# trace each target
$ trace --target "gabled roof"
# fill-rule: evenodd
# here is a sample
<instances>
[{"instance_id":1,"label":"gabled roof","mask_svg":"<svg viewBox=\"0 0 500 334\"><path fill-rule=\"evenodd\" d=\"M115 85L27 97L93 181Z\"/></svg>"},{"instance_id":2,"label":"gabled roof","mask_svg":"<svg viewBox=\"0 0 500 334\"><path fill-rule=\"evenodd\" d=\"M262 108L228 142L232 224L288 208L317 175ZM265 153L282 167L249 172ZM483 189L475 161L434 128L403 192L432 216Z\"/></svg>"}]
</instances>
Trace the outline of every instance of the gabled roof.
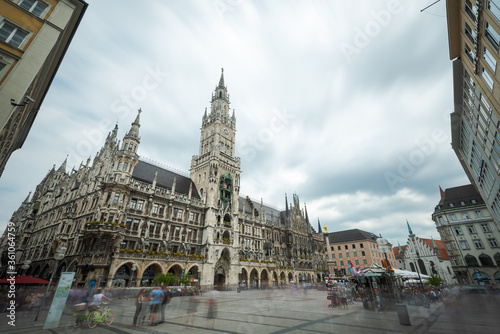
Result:
<instances>
[{"instance_id":1,"label":"gabled roof","mask_svg":"<svg viewBox=\"0 0 500 334\"><path fill-rule=\"evenodd\" d=\"M155 173L158 172L157 185L164 188L172 190L174 179L176 180L176 185L175 192L187 195L189 194L189 188L192 183L192 197L201 199L194 183L190 178L169 170L140 160L134 168L132 177L137 180L152 184L154 179Z\"/></svg>"},{"instance_id":2,"label":"gabled roof","mask_svg":"<svg viewBox=\"0 0 500 334\"><path fill-rule=\"evenodd\" d=\"M441 258L447 260L449 259L449 257L446 251L444 244L441 240L433 240L436 245ZM432 249L434 249L433 242L431 239L419 238L421 240L428 246Z\"/></svg>"},{"instance_id":3,"label":"gabled roof","mask_svg":"<svg viewBox=\"0 0 500 334\"><path fill-rule=\"evenodd\" d=\"M375 242L378 236L373 233L357 229L350 229L352 230L347 230L336 232L332 232L328 233L328 237L330 244L337 243L366 240Z\"/></svg>"}]
</instances>

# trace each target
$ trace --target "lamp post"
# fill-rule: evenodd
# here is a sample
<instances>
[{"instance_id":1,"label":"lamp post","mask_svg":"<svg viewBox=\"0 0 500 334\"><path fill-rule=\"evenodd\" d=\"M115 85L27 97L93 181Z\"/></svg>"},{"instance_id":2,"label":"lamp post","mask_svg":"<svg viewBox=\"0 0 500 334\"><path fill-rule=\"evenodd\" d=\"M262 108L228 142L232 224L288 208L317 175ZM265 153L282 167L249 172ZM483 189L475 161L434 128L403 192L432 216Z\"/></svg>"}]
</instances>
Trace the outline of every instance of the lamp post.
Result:
<instances>
[{"instance_id":1,"label":"lamp post","mask_svg":"<svg viewBox=\"0 0 500 334\"><path fill-rule=\"evenodd\" d=\"M31 260L24 260L23 265L21 267L23 270L23 276L24 274L29 267L31 263Z\"/></svg>"},{"instance_id":2,"label":"lamp post","mask_svg":"<svg viewBox=\"0 0 500 334\"><path fill-rule=\"evenodd\" d=\"M134 274L137 269L137 264L133 263L135 264L132 264L131 271L132 271L129 287L132 287Z\"/></svg>"},{"instance_id":3,"label":"lamp post","mask_svg":"<svg viewBox=\"0 0 500 334\"><path fill-rule=\"evenodd\" d=\"M64 258L67 248L63 246L59 246L56 250L56 254L54 254L54 258L56 261L50 278L49 283L43 297L39 307L36 315L34 321L38 320L39 313L41 309L44 304L49 288L52 283L53 278L57 270L58 262Z\"/></svg>"},{"instance_id":4,"label":"lamp post","mask_svg":"<svg viewBox=\"0 0 500 334\"><path fill-rule=\"evenodd\" d=\"M198 278L199 292L201 296L201 276L202 270L199 266L198 268Z\"/></svg>"},{"instance_id":5,"label":"lamp post","mask_svg":"<svg viewBox=\"0 0 500 334\"><path fill-rule=\"evenodd\" d=\"M380 237L376 241L378 245L379 251L383 253L385 258L387 267L386 269L388 270L391 281L391 284L394 284L394 280L393 276L392 269L388 260L387 253L391 251L391 249L389 246L389 242L384 238L380 235ZM397 286L396 287L396 298L399 299L399 296ZM394 285L391 290L391 293L394 297Z\"/></svg>"}]
</instances>

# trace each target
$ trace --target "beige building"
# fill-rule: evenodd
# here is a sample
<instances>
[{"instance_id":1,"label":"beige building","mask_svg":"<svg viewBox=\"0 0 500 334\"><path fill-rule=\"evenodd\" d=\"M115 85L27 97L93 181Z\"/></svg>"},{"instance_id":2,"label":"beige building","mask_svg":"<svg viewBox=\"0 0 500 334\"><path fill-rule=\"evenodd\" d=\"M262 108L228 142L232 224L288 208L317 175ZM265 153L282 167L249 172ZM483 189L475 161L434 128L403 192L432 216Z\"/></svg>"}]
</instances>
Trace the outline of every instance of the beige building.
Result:
<instances>
[{"instance_id":1,"label":"beige building","mask_svg":"<svg viewBox=\"0 0 500 334\"><path fill-rule=\"evenodd\" d=\"M450 58L453 62L453 70L454 110L451 115L452 147L458 158L471 183L476 187L492 215L492 219L497 225L500 221L500 76L496 71L499 59L500 37L500 2L496 0L481 1L469 0L447 0L447 14Z\"/></svg>"},{"instance_id":2,"label":"beige building","mask_svg":"<svg viewBox=\"0 0 500 334\"><path fill-rule=\"evenodd\" d=\"M140 110L129 131L119 140L117 127L109 133L103 146L92 162L88 160L68 173L65 162L58 168L52 168L34 191L13 215L11 221L16 224L17 262L20 266L25 259L33 262L25 273L46 279L54 271L56 279L62 271L75 271L75 284L82 286L148 285L158 274L170 272L179 277L188 275L200 281L203 288L235 288L238 284L255 287L319 281L324 268L322 240L311 227L306 208L301 206L299 198L295 193L290 200L284 195L284 211L240 195L240 159L235 153L236 130L235 111L229 112L229 95L222 75L212 95L210 110L202 116L199 148L192 148L199 153L192 158L190 173L181 173L142 159L137 153L140 145ZM8 252L5 232L0 244L2 265L0 272L5 272ZM56 265L53 256L58 246L66 246L65 258Z\"/></svg>"},{"instance_id":3,"label":"beige building","mask_svg":"<svg viewBox=\"0 0 500 334\"><path fill-rule=\"evenodd\" d=\"M1 175L9 158L14 151L22 146L28 134L38 112L81 19L87 7L86 2L79 0L0 0L0 171Z\"/></svg>"},{"instance_id":4,"label":"beige building","mask_svg":"<svg viewBox=\"0 0 500 334\"><path fill-rule=\"evenodd\" d=\"M378 236L372 233L357 229L353 229L335 232L331 232L327 234L328 242L325 246L326 258L328 264L330 275L337 277L351 276L350 263L359 271L360 268L371 266L374 263L384 266L383 260L387 257L392 268L398 268L393 253L391 252L384 253L380 252L377 242Z\"/></svg>"},{"instance_id":5,"label":"beige building","mask_svg":"<svg viewBox=\"0 0 500 334\"><path fill-rule=\"evenodd\" d=\"M432 216L450 259L452 268L459 283L464 284L500 284L500 233L485 203L473 185L465 185L446 189L443 194Z\"/></svg>"}]
</instances>

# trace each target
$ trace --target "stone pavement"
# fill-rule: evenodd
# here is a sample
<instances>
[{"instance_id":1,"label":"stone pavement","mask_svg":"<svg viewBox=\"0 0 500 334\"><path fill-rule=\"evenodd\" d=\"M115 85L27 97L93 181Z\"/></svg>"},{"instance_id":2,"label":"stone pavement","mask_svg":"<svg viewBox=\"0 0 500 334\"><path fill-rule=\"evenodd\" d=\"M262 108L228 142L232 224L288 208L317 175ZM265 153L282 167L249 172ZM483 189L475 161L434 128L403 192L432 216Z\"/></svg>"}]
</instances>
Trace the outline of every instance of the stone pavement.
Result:
<instances>
[{"instance_id":1,"label":"stone pavement","mask_svg":"<svg viewBox=\"0 0 500 334\"><path fill-rule=\"evenodd\" d=\"M99 324L95 329L84 328L76 329L70 327L72 313L68 310L63 316L59 328L52 330L41 330L47 312L40 314L39 321L34 322L32 317L24 317L24 314L17 314L16 327L8 326L5 314L0 313L0 329L3 334L24 333L77 333L81 334L94 333L177 333L181 332L192 333L347 333L458 333L495 332L499 325L499 317L495 314L498 309L496 300L482 300L478 303L468 303L445 308L441 303L434 304L428 309L416 306L408 306L412 326L400 326L397 313L393 311L376 312L365 310L359 301L349 305L347 309L329 308L326 292L313 290L301 291L293 291L282 289L274 290L245 290L240 293L232 292L213 292L194 297L175 297L167 307L166 322L157 326L132 327L132 320L135 310L134 299L114 299L110 307L115 311L115 320L112 325ZM214 322L214 329L207 328L207 301L211 295L217 302L217 318ZM193 326L186 326L186 312L190 300L197 305Z\"/></svg>"}]
</instances>

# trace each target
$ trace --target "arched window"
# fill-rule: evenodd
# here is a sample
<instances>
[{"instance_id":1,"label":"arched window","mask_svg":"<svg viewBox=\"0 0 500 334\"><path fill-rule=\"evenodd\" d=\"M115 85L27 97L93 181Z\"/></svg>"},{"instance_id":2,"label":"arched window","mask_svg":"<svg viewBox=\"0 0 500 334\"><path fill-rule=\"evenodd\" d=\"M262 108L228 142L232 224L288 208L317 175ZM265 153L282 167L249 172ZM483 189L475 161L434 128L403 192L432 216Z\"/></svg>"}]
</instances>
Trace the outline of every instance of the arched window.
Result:
<instances>
[{"instance_id":1,"label":"arched window","mask_svg":"<svg viewBox=\"0 0 500 334\"><path fill-rule=\"evenodd\" d=\"M494 259L498 266L499 265L500 267L500 253L497 252L494 256Z\"/></svg>"},{"instance_id":2,"label":"arched window","mask_svg":"<svg viewBox=\"0 0 500 334\"><path fill-rule=\"evenodd\" d=\"M485 254L481 254L479 257L479 260L482 266L494 266L493 260L492 260L490 256Z\"/></svg>"},{"instance_id":3,"label":"arched window","mask_svg":"<svg viewBox=\"0 0 500 334\"><path fill-rule=\"evenodd\" d=\"M418 261L418 265L421 273L425 275L427 275L428 274L424 263L422 259L419 259Z\"/></svg>"},{"instance_id":4,"label":"arched window","mask_svg":"<svg viewBox=\"0 0 500 334\"><path fill-rule=\"evenodd\" d=\"M410 262L410 268L412 272L416 272L415 266L414 266L413 262Z\"/></svg>"},{"instance_id":5,"label":"arched window","mask_svg":"<svg viewBox=\"0 0 500 334\"><path fill-rule=\"evenodd\" d=\"M468 266L479 266L479 264L477 260L474 256L470 255L466 255L465 258L464 258L467 265Z\"/></svg>"}]
</instances>

